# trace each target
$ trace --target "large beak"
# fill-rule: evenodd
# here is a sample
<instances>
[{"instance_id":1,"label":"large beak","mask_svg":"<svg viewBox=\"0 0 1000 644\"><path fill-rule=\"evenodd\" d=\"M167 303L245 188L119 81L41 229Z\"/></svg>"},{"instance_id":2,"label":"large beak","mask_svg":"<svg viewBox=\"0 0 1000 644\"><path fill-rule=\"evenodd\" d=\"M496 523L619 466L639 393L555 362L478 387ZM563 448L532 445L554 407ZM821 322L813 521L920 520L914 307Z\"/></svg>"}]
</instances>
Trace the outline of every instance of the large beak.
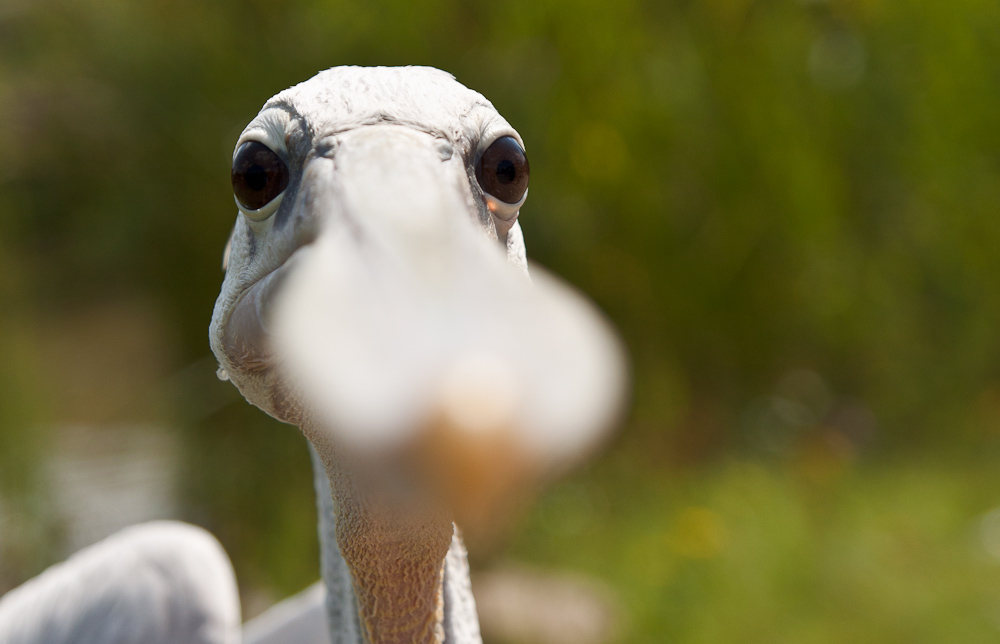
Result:
<instances>
[{"instance_id":1,"label":"large beak","mask_svg":"<svg viewBox=\"0 0 1000 644\"><path fill-rule=\"evenodd\" d=\"M269 326L278 365L310 414L343 450L374 457L402 452L416 456L426 476L466 518L477 508L485 508L510 485L562 467L592 450L615 420L625 391L624 355L615 334L594 307L567 286L533 266L531 280L507 259L501 246L480 221L463 158L451 157L433 136L401 126L381 125L341 133L326 155L316 157L305 166L293 220L318 222L316 239L295 252L264 296L274 311Z\"/></svg>"}]
</instances>

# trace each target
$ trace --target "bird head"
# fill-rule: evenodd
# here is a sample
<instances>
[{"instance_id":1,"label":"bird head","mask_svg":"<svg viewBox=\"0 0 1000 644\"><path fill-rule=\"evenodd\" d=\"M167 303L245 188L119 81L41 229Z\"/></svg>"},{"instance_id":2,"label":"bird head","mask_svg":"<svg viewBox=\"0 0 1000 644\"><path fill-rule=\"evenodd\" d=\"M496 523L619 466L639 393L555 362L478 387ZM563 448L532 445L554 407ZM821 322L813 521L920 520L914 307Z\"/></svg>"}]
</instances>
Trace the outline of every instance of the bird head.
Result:
<instances>
[{"instance_id":1,"label":"bird head","mask_svg":"<svg viewBox=\"0 0 1000 644\"><path fill-rule=\"evenodd\" d=\"M469 519L513 486L561 469L592 450L613 423L625 391L623 350L603 316L574 290L534 265L529 273L518 217L528 194L529 166L522 138L484 97L435 68L331 68L271 98L238 138L233 157L232 180L238 213L227 251L225 280L213 314L209 340L222 368L246 399L277 419L300 426L313 443L349 456L374 471L390 471L404 462L409 483L432 488Z\"/></svg>"}]
</instances>

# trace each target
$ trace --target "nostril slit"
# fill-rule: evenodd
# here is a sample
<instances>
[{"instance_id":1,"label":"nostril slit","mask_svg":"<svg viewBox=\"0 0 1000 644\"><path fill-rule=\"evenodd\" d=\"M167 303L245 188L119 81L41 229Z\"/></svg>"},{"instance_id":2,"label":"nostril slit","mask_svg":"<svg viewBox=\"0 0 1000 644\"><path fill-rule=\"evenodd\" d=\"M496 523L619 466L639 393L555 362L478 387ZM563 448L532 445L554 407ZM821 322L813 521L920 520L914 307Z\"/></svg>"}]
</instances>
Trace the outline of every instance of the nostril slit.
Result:
<instances>
[{"instance_id":1,"label":"nostril slit","mask_svg":"<svg viewBox=\"0 0 1000 644\"><path fill-rule=\"evenodd\" d=\"M316 147L316 155L319 157L332 158L338 146L338 141L334 138L330 137L321 140Z\"/></svg>"},{"instance_id":2,"label":"nostril slit","mask_svg":"<svg viewBox=\"0 0 1000 644\"><path fill-rule=\"evenodd\" d=\"M454 151L453 147L450 143L445 141L441 141L436 144L436 146L439 156L442 161L446 161L451 159L453 155Z\"/></svg>"}]
</instances>

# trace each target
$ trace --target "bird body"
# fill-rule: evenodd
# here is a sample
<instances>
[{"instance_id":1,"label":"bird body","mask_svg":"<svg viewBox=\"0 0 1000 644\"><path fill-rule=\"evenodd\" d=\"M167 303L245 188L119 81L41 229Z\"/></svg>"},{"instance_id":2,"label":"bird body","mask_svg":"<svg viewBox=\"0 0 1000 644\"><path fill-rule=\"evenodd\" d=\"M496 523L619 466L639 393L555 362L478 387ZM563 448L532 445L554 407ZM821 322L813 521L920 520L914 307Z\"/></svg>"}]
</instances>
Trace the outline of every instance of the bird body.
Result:
<instances>
[{"instance_id":1,"label":"bird body","mask_svg":"<svg viewBox=\"0 0 1000 644\"><path fill-rule=\"evenodd\" d=\"M216 539L200 528L177 522L159 521L131 527L77 553L0 598L0 642L7 644L240 644L240 615L239 600L231 564Z\"/></svg>"}]
</instances>

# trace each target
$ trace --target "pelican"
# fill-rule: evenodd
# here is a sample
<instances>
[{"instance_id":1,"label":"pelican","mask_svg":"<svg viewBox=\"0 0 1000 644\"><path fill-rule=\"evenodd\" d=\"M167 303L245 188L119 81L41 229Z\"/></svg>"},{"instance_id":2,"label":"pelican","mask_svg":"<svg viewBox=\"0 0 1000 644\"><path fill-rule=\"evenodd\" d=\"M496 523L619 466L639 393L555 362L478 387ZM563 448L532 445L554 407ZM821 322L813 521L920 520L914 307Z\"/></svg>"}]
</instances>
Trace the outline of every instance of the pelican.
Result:
<instances>
[{"instance_id":1,"label":"pelican","mask_svg":"<svg viewBox=\"0 0 1000 644\"><path fill-rule=\"evenodd\" d=\"M319 614L331 644L482 644L460 529L493 530L533 487L593 452L615 420L625 392L623 351L608 323L584 298L536 266L529 267L518 217L527 197L530 170L523 139L484 97L437 69L336 67L269 99L236 141L231 176L238 212L224 258L226 273L211 321L210 342L222 378L231 381L248 401L276 419L298 427L309 442L315 473L323 585L246 640L276 642ZM217 542L194 527L166 523L134 529L80 553L0 600L0 635L3 642L139 642L122 624L140 624L143 642L239 642L239 615L231 569ZM143 582L159 590L122 603ZM157 575L130 574L149 560ZM136 552L128 568L113 552Z\"/></svg>"}]
</instances>

